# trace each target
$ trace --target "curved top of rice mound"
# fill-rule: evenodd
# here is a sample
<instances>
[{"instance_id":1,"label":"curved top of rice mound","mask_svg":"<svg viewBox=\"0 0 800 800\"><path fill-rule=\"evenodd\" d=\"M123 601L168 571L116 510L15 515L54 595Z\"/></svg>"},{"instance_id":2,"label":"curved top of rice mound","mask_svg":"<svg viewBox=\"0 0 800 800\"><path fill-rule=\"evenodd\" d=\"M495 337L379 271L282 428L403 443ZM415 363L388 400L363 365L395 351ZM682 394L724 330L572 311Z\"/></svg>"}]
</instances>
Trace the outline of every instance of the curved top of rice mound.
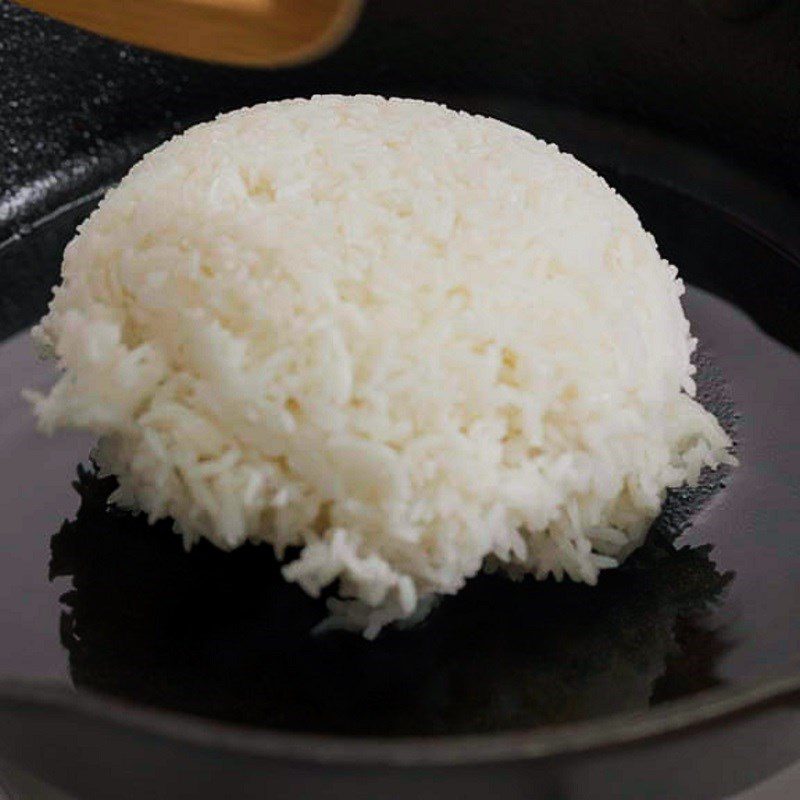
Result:
<instances>
[{"instance_id":1,"label":"curved top of rice mound","mask_svg":"<svg viewBox=\"0 0 800 800\"><path fill-rule=\"evenodd\" d=\"M171 516L188 545L203 536L228 549L249 539L302 550L283 572L312 595L338 580L338 598L330 601L336 620L373 636L386 623L419 615L438 594L455 592L485 564L592 583L639 543L669 488L696 479L702 467L726 460L729 441L715 419L695 401L690 356L695 344L679 301L684 288L628 204L591 170L556 148L506 124L419 101L328 96L264 104L195 127L147 155L103 201L65 251L62 283L34 336L58 357L64 374L48 396L33 398L42 428L85 427L99 434L98 464L120 479L115 501L157 518Z\"/></svg>"}]
</instances>

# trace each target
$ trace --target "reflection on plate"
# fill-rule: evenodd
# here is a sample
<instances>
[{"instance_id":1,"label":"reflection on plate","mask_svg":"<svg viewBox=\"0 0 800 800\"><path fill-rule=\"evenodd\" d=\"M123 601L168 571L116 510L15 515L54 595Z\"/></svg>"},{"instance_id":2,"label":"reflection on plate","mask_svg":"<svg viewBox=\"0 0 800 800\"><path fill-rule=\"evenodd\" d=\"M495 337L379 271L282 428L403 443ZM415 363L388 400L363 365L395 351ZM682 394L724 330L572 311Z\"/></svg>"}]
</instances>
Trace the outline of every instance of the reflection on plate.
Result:
<instances>
[{"instance_id":1,"label":"reflection on plate","mask_svg":"<svg viewBox=\"0 0 800 800\"><path fill-rule=\"evenodd\" d=\"M303 731L384 734L473 732L536 726L634 710L717 685L716 663L727 647L724 632L717 629L711 610L734 575L716 570L709 546L679 546L673 542L695 511L725 480L719 473L708 473L700 486L672 493L646 544L619 569L604 573L597 587L528 579L517 583L496 575L479 575L458 596L445 599L423 624L411 630L389 630L372 643L350 633L309 634L324 614L323 604L283 581L270 547L249 545L227 554L203 542L188 554L166 521L150 528L145 519L107 506L114 479L101 479L90 469L80 469L76 487L81 497L79 512L52 539L51 577L70 576L74 587L63 596L62 635L74 684L147 704L245 724ZM730 427L733 413L722 382L707 359L702 359L699 379L704 400Z\"/></svg>"}]
</instances>

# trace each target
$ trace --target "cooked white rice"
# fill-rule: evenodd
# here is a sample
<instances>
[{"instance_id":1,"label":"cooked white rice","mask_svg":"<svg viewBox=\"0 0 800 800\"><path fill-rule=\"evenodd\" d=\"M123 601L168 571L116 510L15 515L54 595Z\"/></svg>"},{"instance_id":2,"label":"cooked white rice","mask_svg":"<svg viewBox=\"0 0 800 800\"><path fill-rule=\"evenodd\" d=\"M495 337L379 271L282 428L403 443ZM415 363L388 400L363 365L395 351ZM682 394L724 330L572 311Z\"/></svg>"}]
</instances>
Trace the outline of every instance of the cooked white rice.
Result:
<instances>
[{"instance_id":1,"label":"cooked white rice","mask_svg":"<svg viewBox=\"0 0 800 800\"><path fill-rule=\"evenodd\" d=\"M120 479L114 502L147 513L151 521L170 516L188 546L203 537L226 549L247 541L269 542L282 557L290 546L303 548L283 573L313 595L338 580L334 620L373 637L388 622L417 617L438 595L455 593L484 565L591 583L639 544L669 488L696 480L701 469L728 460L729 439L714 418L693 399L692 337L680 303L683 285L629 205L592 171L558 149L506 124L420 101L325 96L257 105L193 128L147 155L103 201L65 251L62 284L34 336L57 357L63 373L48 396L33 396L40 428L84 427L100 435L97 462Z\"/></svg>"}]
</instances>

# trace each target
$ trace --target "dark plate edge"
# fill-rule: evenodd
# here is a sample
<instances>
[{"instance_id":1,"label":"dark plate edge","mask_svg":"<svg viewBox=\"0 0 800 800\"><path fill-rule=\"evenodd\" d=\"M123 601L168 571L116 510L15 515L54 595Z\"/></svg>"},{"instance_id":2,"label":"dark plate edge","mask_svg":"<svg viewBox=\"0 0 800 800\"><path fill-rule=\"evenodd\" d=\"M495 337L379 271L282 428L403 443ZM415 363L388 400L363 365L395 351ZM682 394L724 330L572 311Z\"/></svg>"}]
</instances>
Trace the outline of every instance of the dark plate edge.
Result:
<instances>
[{"instance_id":1,"label":"dark plate edge","mask_svg":"<svg viewBox=\"0 0 800 800\"><path fill-rule=\"evenodd\" d=\"M620 747L756 715L778 707L800 706L800 670L758 682L745 689L712 689L694 697L667 703L657 709L526 731L513 731L495 734L430 737L371 738L258 730L212 721L189 715L146 708L90 691L77 692L47 681L0 679L0 709L59 711L96 721L114 724L124 729L206 748L260 757L317 763L352 765L435 766L546 759Z\"/></svg>"}]
</instances>

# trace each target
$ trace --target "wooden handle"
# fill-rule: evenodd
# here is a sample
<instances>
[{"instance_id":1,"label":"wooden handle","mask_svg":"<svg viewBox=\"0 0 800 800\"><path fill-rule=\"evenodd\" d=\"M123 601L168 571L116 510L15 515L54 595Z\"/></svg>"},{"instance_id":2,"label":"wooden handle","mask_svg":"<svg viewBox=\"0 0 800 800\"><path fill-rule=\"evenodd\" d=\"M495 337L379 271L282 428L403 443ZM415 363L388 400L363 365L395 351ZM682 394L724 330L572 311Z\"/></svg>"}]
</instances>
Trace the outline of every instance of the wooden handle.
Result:
<instances>
[{"instance_id":1,"label":"wooden handle","mask_svg":"<svg viewBox=\"0 0 800 800\"><path fill-rule=\"evenodd\" d=\"M124 0L18 0L19 4L96 33L126 42L174 54L215 62L246 66L279 66L299 63L323 54L337 45L354 26L363 0Z\"/></svg>"}]
</instances>

